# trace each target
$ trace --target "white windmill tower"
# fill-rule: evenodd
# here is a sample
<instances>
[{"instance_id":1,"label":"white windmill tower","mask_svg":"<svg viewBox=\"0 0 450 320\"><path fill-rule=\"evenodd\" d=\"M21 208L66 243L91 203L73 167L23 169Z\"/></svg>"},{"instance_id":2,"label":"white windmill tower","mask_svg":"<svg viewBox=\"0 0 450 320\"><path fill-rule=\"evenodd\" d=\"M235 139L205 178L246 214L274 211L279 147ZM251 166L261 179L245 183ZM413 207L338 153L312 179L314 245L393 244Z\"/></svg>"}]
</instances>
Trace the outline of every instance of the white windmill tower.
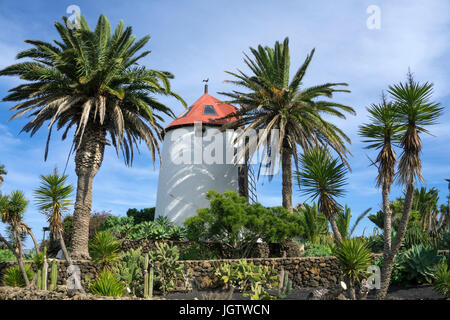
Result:
<instances>
[{"instance_id":1,"label":"white windmill tower","mask_svg":"<svg viewBox=\"0 0 450 320\"><path fill-rule=\"evenodd\" d=\"M167 216L174 224L182 224L186 218L196 215L197 209L210 206L205 196L208 191L212 189L222 193L228 190L238 191L242 195L247 195L247 187L248 183L246 165L235 165L226 156L233 153L232 137L225 132L220 132L219 128L224 124L235 120L235 118L219 119L237 111L234 106L222 103L216 98L208 94L208 87L206 83L204 94L192 105L166 127L164 136L159 175L155 216Z\"/></svg>"}]
</instances>

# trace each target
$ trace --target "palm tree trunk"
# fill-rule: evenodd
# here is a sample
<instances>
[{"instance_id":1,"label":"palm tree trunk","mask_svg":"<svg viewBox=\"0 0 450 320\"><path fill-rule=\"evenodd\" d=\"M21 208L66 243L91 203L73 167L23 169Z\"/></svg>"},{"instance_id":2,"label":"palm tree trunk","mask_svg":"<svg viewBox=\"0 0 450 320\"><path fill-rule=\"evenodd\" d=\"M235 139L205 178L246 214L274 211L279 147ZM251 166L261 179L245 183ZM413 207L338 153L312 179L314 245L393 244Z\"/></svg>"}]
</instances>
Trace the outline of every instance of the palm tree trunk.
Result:
<instances>
[{"instance_id":1,"label":"palm tree trunk","mask_svg":"<svg viewBox=\"0 0 450 320\"><path fill-rule=\"evenodd\" d=\"M100 127L91 126L86 128L82 141L76 152L75 161L76 168L75 169L78 177L76 201L74 208L74 224L72 242L72 257L75 259L90 259L88 250L89 230L89 223L92 205L92 188L93 180L99 169L102 163L106 139L106 131Z\"/></svg>"},{"instance_id":2,"label":"palm tree trunk","mask_svg":"<svg viewBox=\"0 0 450 320\"><path fill-rule=\"evenodd\" d=\"M342 242L342 236L337 225L336 221L332 215L329 217L329 221L335 238L336 245L339 246Z\"/></svg>"},{"instance_id":3,"label":"palm tree trunk","mask_svg":"<svg viewBox=\"0 0 450 320\"><path fill-rule=\"evenodd\" d=\"M293 191L292 182L292 155L288 148L283 148L281 156L282 168L282 204L284 208L293 213L292 196Z\"/></svg>"},{"instance_id":4,"label":"palm tree trunk","mask_svg":"<svg viewBox=\"0 0 450 320\"><path fill-rule=\"evenodd\" d=\"M61 230L59 230L58 234L60 245L66 260L68 261L69 265L72 265L72 261L70 256L67 250L62 234Z\"/></svg>"},{"instance_id":5,"label":"palm tree trunk","mask_svg":"<svg viewBox=\"0 0 450 320\"><path fill-rule=\"evenodd\" d=\"M380 289L377 293L377 299L384 300L387 294L388 289L392 271L395 260L401 245L401 242L405 234L411 211L412 207L414 190L414 185L412 181L407 184L407 191L405 196L404 209L403 213L397 232L394 243L392 245L388 255L384 256L383 267L381 273L381 280Z\"/></svg>"},{"instance_id":6,"label":"palm tree trunk","mask_svg":"<svg viewBox=\"0 0 450 320\"><path fill-rule=\"evenodd\" d=\"M40 250L39 251L39 246L37 240L34 235L34 234L31 229L32 228L28 228L27 234L28 232L28 234L31 238L34 244L35 248L36 254L39 254Z\"/></svg>"}]
</instances>

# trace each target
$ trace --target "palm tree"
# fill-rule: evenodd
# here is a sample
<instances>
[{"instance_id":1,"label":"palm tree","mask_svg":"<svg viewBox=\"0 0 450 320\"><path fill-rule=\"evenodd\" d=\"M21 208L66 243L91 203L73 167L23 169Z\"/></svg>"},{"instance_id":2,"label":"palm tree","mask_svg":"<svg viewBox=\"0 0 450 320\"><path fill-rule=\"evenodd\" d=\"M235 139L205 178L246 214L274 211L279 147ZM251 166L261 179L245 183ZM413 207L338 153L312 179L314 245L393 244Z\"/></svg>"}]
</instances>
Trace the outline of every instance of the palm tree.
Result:
<instances>
[{"instance_id":1,"label":"palm tree","mask_svg":"<svg viewBox=\"0 0 450 320\"><path fill-rule=\"evenodd\" d=\"M399 162L398 171L398 182L406 187L405 198L403 212L395 237L392 242L390 250L385 250L383 262L383 267L381 271L381 286L377 293L377 299L383 299L386 297L394 262L400 248L408 223L412 208L416 179L424 181L421 171L421 162L420 155L422 147L422 143L419 135L422 133L430 133L425 126L433 125L441 114L442 110L438 103L430 102L433 90L433 84L429 83L421 84L414 80L412 74L408 71L408 81L405 83L400 83L389 87L389 92L393 99L396 106L398 119L403 129L400 144L402 151Z\"/></svg>"},{"instance_id":2,"label":"palm tree","mask_svg":"<svg viewBox=\"0 0 450 320\"><path fill-rule=\"evenodd\" d=\"M4 180L3 176L7 174L7 170L6 172L5 167L4 165L0 165L0 188Z\"/></svg>"},{"instance_id":3,"label":"palm tree","mask_svg":"<svg viewBox=\"0 0 450 320\"><path fill-rule=\"evenodd\" d=\"M336 222L339 230L343 239L345 239L350 238L353 234L356 228L363 218L370 212L371 208L367 209L359 215L353 225L350 227L351 218L352 218L351 210L346 204L345 207L336 214Z\"/></svg>"},{"instance_id":4,"label":"palm tree","mask_svg":"<svg viewBox=\"0 0 450 320\"><path fill-rule=\"evenodd\" d=\"M389 195L394 178L395 170L395 166L397 159L394 147L399 141L401 127L396 115L397 115L396 107L392 102L387 102L384 93L382 93L382 100L381 104L373 104L368 108L370 123L360 126L359 134L366 139L362 141L369 144L364 148L379 150L375 163L378 169L378 173L376 181L376 185L382 189L383 228L385 237L384 248L386 252L391 249L391 241L392 211L390 207Z\"/></svg>"},{"instance_id":5,"label":"palm tree","mask_svg":"<svg viewBox=\"0 0 450 320\"><path fill-rule=\"evenodd\" d=\"M38 205L38 209L43 212L48 216L48 221L50 225L50 232L59 242L62 250L67 261L72 264L71 258L67 251L62 233L63 228L62 223L62 214L69 209L69 206L72 205L70 198L74 188L70 184L66 184L68 175L59 175L58 171L55 169L54 173L46 176L41 175L41 186L34 191L36 201Z\"/></svg>"},{"instance_id":6,"label":"palm tree","mask_svg":"<svg viewBox=\"0 0 450 320\"><path fill-rule=\"evenodd\" d=\"M339 245L343 239L336 222L335 218L342 206L335 199L345 194L344 186L348 183L346 175L348 170L344 163L340 162L337 158L332 158L328 150L318 148L314 148L303 153L300 157L300 163L301 171L296 170L295 175L297 176L300 190L303 194L309 195L313 200L318 198L318 207L320 211L324 213L330 223L335 239L336 244Z\"/></svg>"},{"instance_id":7,"label":"palm tree","mask_svg":"<svg viewBox=\"0 0 450 320\"><path fill-rule=\"evenodd\" d=\"M22 234L31 232L31 230L23 221L23 215L27 209L28 201L21 191L14 191L10 195L0 196L0 214L3 223L7 223L11 228L16 245L17 250L4 238L0 234L0 240L6 244L16 257L26 285L28 287L30 283L24 267L24 255L23 253L21 236Z\"/></svg>"},{"instance_id":8,"label":"palm tree","mask_svg":"<svg viewBox=\"0 0 450 320\"><path fill-rule=\"evenodd\" d=\"M328 83L308 88L301 88L302 81L314 54L314 48L310 53L303 64L296 72L290 82L290 65L289 42L287 37L281 45L277 40L274 48L258 46L258 49L250 48L253 55L253 60L245 54L244 62L250 69L253 74L247 75L238 69L238 73L226 72L238 79L225 81L247 89L247 93L236 91L220 93L232 99L226 103L240 104L241 108L235 113L231 114L227 118L238 118L222 128L240 128L247 125L246 129L237 138L238 142L243 140L251 130L261 130L262 134L255 149L249 152L255 152L267 137L271 137L271 130L275 129L279 130L279 143L274 154L275 161L280 154L282 171L282 206L292 212L292 156L294 156L297 164L297 144L303 150L307 150L315 146L329 146L337 152L343 160L349 152L345 146L345 142L350 143L350 139L336 126L322 118L323 114L345 118L343 112L355 113L351 107L329 101L316 99L325 97L330 99L335 92L350 92L349 90L337 89L338 86L346 86L346 83Z\"/></svg>"},{"instance_id":9,"label":"palm tree","mask_svg":"<svg viewBox=\"0 0 450 320\"><path fill-rule=\"evenodd\" d=\"M305 204L300 208L298 210L300 225L302 229L302 236L307 240L314 244L319 243L320 236L328 234L328 225L326 217L318 210L316 203L312 206Z\"/></svg>"},{"instance_id":10,"label":"palm tree","mask_svg":"<svg viewBox=\"0 0 450 320\"><path fill-rule=\"evenodd\" d=\"M33 119L21 130L34 135L47 120L49 132L45 153L46 160L52 131L56 125L57 130L65 128L61 139L65 140L71 129L76 130L72 141L75 155L75 169L78 179L74 217L73 249L72 258L89 258L88 247L88 232L92 203L92 188L93 180L101 166L106 145L113 145L118 155L120 150L127 165L132 164L135 147L143 140L151 152L153 163L159 150L158 142L161 138L163 114L175 117L170 108L157 101L154 96L159 94L173 96L185 105L184 101L170 89L169 80L174 76L167 72L149 69L136 64L151 51L137 52L149 41L150 35L135 42L131 27L124 28L124 24L121 20L112 35L109 20L101 15L93 32L85 20L81 16L79 29L66 27L67 17L63 18L64 24L56 22L55 26L61 39L52 44L36 40L26 40L33 48L20 52L16 58L32 58L34 62L23 62L9 66L0 71L0 75L20 76L20 78L29 82L11 89L3 101L23 101L10 109L18 112L10 118L15 119L28 113Z\"/></svg>"}]
</instances>

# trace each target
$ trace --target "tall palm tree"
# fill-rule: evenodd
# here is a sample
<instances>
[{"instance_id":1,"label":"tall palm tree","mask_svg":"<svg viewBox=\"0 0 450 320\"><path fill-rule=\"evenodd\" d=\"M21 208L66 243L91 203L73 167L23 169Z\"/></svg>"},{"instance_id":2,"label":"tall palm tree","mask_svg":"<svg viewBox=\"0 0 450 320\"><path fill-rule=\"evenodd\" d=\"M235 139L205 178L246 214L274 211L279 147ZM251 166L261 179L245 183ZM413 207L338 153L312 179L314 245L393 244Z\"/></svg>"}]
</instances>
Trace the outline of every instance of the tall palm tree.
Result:
<instances>
[{"instance_id":1,"label":"tall palm tree","mask_svg":"<svg viewBox=\"0 0 450 320\"><path fill-rule=\"evenodd\" d=\"M271 136L271 130L275 129L279 130L279 144L274 154L275 162L279 154L281 159L282 175L282 203L284 208L292 212L292 156L294 156L297 164L297 144L303 150L307 150L317 145L331 147L344 159L349 152L344 143L351 140L336 126L321 117L325 114L345 118L344 112L355 114L353 108L327 100L316 100L322 98L331 98L334 92L349 92L349 90L338 89L337 86L346 86L346 83L328 83L308 88L301 87L304 76L314 54L314 48L310 53L303 64L296 72L290 82L290 66L289 41L287 37L282 44L277 41L274 48L258 46L258 49L250 48L253 59L245 54L244 61L251 71L251 75L244 74L240 69L237 73L226 72L237 79L227 81L248 90L248 92L233 91L220 93L232 99L228 103L238 104L242 108L227 117L239 117L223 128L239 128L243 126L248 126L236 140L241 140L252 130L262 130L261 138L253 152L257 150L266 138Z\"/></svg>"},{"instance_id":2,"label":"tall palm tree","mask_svg":"<svg viewBox=\"0 0 450 320\"><path fill-rule=\"evenodd\" d=\"M390 249L384 256L383 263L383 268L381 271L381 286L377 293L377 299L383 299L386 297L394 262L400 248L408 223L412 208L415 185L417 179L424 181L421 171L421 162L420 155L422 148L422 143L419 135L423 133L431 134L425 127L435 124L442 111L442 107L437 103L431 101L433 89L433 84L429 83L420 84L414 80L412 74L408 71L408 81L390 86L388 92L392 97L396 106L398 119L403 129L400 144L402 151L399 162L398 171L398 182L406 187L405 198L403 212L395 237L392 242Z\"/></svg>"},{"instance_id":3,"label":"tall palm tree","mask_svg":"<svg viewBox=\"0 0 450 320\"><path fill-rule=\"evenodd\" d=\"M109 21L105 16L101 15L93 32L83 17L80 18L80 29L66 27L67 18L63 18L64 24L56 22L55 26L61 39L52 44L36 40L26 40L33 48L20 52L16 58L32 58L34 62L24 62L12 65L0 71L0 75L19 76L28 83L13 88L3 101L23 101L10 109L18 112L10 119L15 119L28 113L32 120L21 130L34 135L47 120L49 132L45 153L46 159L53 128L64 129L63 141L74 128L73 144L75 156L75 169L78 179L74 217L73 249L72 258L89 258L88 247L88 233L92 202L92 188L93 180L102 163L105 146L113 144L118 155L120 150L126 164L131 166L135 148L143 140L151 152L153 163L159 150L158 144L161 137L163 114L174 117L172 110L155 99L155 95L167 95L175 97L185 105L184 101L170 89L169 80L174 76L167 72L149 69L136 64L151 51L137 52L149 41L150 35L135 42L131 27L124 28L124 24L121 20L112 35Z\"/></svg>"},{"instance_id":4,"label":"tall palm tree","mask_svg":"<svg viewBox=\"0 0 450 320\"><path fill-rule=\"evenodd\" d=\"M23 222L23 215L27 209L28 201L21 191L13 191L10 195L0 196L0 213L2 222L8 224L11 228L13 236L14 237L17 250L4 238L0 234L0 240L6 244L16 257L27 288L30 284L24 266L24 254L23 252L21 235L25 233L30 233L31 229Z\"/></svg>"},{"instance_id":5,"label":"tall palm tree","mask_svg":"<svg viewBox=\"0 0 450 320\"><path fill-rule=\"evenodd\" d=\"M50 232L59 242L62 250L67 261L72 265L72 262L67 250L62 233L63 228L62 223L62 214L67 211L72 204L71 197L73 190L72 185L66 184L68 175L60 175L56 169L53 173L46 176L42 175L40 176L41 180L41 186L34 191L36 201L38 205L38 209L47 215L50 228Z\"/></svg>"},{"instance_id":6,"label":"tall palm tree","mask_svg":"<svg viewBox=\"0 0 450 320\"><path fill-rule=\"evenodd\" d=\"M5 167L4 165L0 165L0 188L4 180L3 176L7 174L7 170L6 172Z\"/></svg>"},{"instance_id":7,"label":"tall palm tree","mask_svg":"<svg viewBox=\"0 0 450 320\"><path fill-rule=\"evenodd\" d=\"M343 196L345 193L344 187L347 183L347 176L348 168L336 158L332 158L328 150L320 148L314 148L300 155L300 163L301 171L296 171L295 174L297 176L300 190L304 194L309 195L313 200L317 198L318 206L319 210L324 213L330 223L335 239L336 244L339 245L343 239L336 222L336 215L342 207L337 201L336 198Z\"/></svg>"}]
</instances>

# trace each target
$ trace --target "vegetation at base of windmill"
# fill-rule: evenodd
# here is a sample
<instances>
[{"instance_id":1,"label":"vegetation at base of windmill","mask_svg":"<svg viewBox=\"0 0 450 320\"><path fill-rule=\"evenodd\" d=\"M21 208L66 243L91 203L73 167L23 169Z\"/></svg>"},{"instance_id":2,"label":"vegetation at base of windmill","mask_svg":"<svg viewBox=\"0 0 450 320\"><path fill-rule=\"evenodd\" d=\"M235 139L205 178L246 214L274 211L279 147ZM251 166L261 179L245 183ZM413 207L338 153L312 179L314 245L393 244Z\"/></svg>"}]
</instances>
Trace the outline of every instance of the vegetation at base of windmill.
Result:
<instances>
[{"instance_id":1,"label":"vegetation at base of windmill","mask_svg":"<svg viewBox=\"0 0 450 320\"><path fill-rule=\"evenodd\" d=\"M442 262L435 266L435 268L433 276L433 286L435 290L439 293L443 294L447 299L450 298L450 272L449 263Z\"/></svg>"},{"instance_id":2,"label":"vegetation at base of windmill","mask_svg":"<svg viewBox=\"0 0 450 320\"><path fill-rule=\"evenodd\" d=\"M154 268L156 281L156 285L164 296L171 292L183 283L184 277L183 268L185 264L179 263L179 251L177 246L171 246L166 243L160 242L155 242L156 250L149 252L149 263L152 268Z\"/></svg>"},{"instance_id":3,"label":"vegetation at base of windmill","mask_svg":"<svg viewBox=\"0 0 450 320\"><path fill-rule=\"evenodd\" d=\"M325 214L331 226L336 244L340 243L343 239L338 227L335 217L341 208L340 204L337 202L336 198L342 197L346 192L344 188L347 184L347 178L348 168L337 158L332 157L328 150L320 148L314 148L304 152L299 158L299 166L302 170L297 170L295 174L299 189L302 194L309 195L313 200L317 199L318 209Z\"/></svg>"},{"instance_id":4,"label":"vegetation at base of windmill","mask_svg":"<svg viewBox=\"0 0 450 320\"><path fill-rule=\"evenodd\" d=\"M7 249L1 249L0 252L0 262L7 261L16 261L16 258L14 254L11 250Z\"/></svg>"},{"instance_id":5,"label":"vegetation at base of windmill","mask_svg":"<svg viewBox=\"0 0 450 320\"><path fill-rule=\"evenodd\" d=\"M273 296L269 294L259 282L255 282L251 284L251 290L250 288L251 293L244 293L243 296L246 297L250 298L250 300L275 300L278 298L275 296Z\"/></svg>"},{"instance_id":6,"label":"vegetation at base of windmill","mask_svg":"<svg viewBox=\"0 0 450 320\"><path fill-rule=\"evenodd\" d=\"M363 279L368 277L367 270L372 261L372 255L365 241L359 238L353 238L349 239L347 238L342 241L336 250L336 256L339 260L341 269L344 275L348 281L350 298L354 300L356 299L355 290L355 286Z\"/></svg>"},{"instance_id":7,"label":"vegetation at base of windmill","mask_svg":"<svg viewBox=\"0 0 450 320\"><path fill-rule=\"evenodd\" d=\"M126 286L124 282L120 280L118 276L112 271L107 269L102 269L104 270L100 271L95 280L91 281L88 287L88 291L93 294L102 296L117 297L122 297L126 290Z\"/></svg>"},{"instance_id":8,"label":"vegetation at base of windmill","mask_svg":"<svg viewBox=\"0 0 450 320\"><path fill-rule=\"evenodd\" d=\"M155 207L151 207L153 208L146 208L138 210L139 209L133 208L128 209L126 213L127 217L132 217L135 224L139 224L146 221L150 222L155 220Z\"/></svg>"},{"instance_id":9,"label":"vegetation at base of windmill","mask_svg":"<svg viewBox=\"0 0 450 320\"><path fill-rule=\"evenodd\" d=\"M252 262L249 263L245 260L240 260L233 263L225 263L218 266L214 272L214 276L224 289L228 289L233 287L243 292L247 291L252 283L259 282L263 288L271 289L277 286L279 280L278 275L273 267L258 265L256 265Z\"/></svg>"},{"instance_id":10,"label":"vegetation at base of windmill","mask_svg":"<svg viewBox=\"0 0 450 320\"><path fill-rule=\"evenodd\" d=\"M281 207L266 208L258 203L248 204L246 197L240 197L235 191L227 191L221 194L214 190L209 190L206 196L210 203L210 208L198 209L197 215L189 218L185 220L184 224L186 231L187 238L192 241L206 241L221 242L232 250L234 257L247 257L259 238L266 242L283 242L293 238L300 234L299 219L298 215L289 212Z\"/></svg>"},{"instance_id":11,"label":"vegetation at base of windmill","mask_svg":"<svg viewBox=\"0 0 450 320\"><path fill-rule=\"evenodd\" d=\"M25 287L25 283L23 275L19 267L20 266L14 266L6 269L4 273L3 279L3 283L5 286L18 287ZM30 265L26 264L24 266L27 276L30 282L33 279L34 273Z\"/></svg>"},{"instance_id":12,"label":"vegetation at base of windmill","mask_svg":"<svg viewBox=\"0 0 450 320\"><path fill-rule=\"evenodd\" d=\"M296 208L296 212L300 217L299 221L301 230L300 233L300 237L314 244L319 243L321 236L329 236L328 227L328 222L325 215L318 210L316 202L311 206L305 203L301 206Z\"/></svg>"},{"instance_id":13,"label":"vegetation at base of windmill","mask_svg":"<svg viewBox=\"0 0 450 320\"><path fill-rule=\"evenodd\" d=\"M32 62L26 61L8 66L0 71L0 76L18 76L27 82L9 90L10 94L3 98L4 101L11 101L19 103L11 109L16 111L12 118L17 118L28 114L32 118L22 130L33 136L45 122L49 122L47 144L44 157L47 158L52 129L63 130L62 140L66 140L71 128L77 127L71 140L74 146L76 172L84 187L77 189L75 212L74 241L73 256L78 257L86 257L88 253L88 226L89 214L85 210L91 206L93 178L101 166L106 145L112 145L118 153L122 153L125 164L130 165L133 161L135 148L142 139L150 151L153 163L159 153L159 142L161 138L163 115L174 117L172 110L157 100L155 95L172 96L186 106L184 100L170 89L170 79L175 78L170 72L147 69L136 64L151 51L140 51L149 41L150 35L136 41L131 27L126 27L121 20L113 32L107 17L100 15L95 30L91 30L86 20L80 15L80 28L69 29L66 24L68 18L63 16L63 22L54 23L61 39L53 44L42 41L26 40L33 47L18 53L17 57L21 59L32 58Z\"/></svg>"},{"instance_id":14,"label":"vegetation at base of windmill","mask_svg":"<svg viewBox=\"0 0 450 320\"><path fill-rule=\"evenodd\" d=\"M112 267L111 271L118 276L120 280L127 284L131 291L133 295L143 297L144 293L144 277L145 271L144 265L145 259L142 253L142 249L140 246L137 250L131 249L129 251L121 253L116 264Z\"/></svg>"},{"instance_id":15,"label":"vegetation at base of windmill","mask_svg":"<svg viewBox=\"0 0 450 320\"><path fill-rule=\"evenodd\" d=\"M168 218L160 216L154 221L144 221L138 224L136 224L133 217L123 217L111 216L106 219L104 226L104 230L113 233L118 239L129 239L138 240L142 239L161 240L182 240L185 236L185 229L182 227L177 225L173 225Z\"/></svg>"},{"instance_id":16,"label":"vegetation at base of windmill","mask_svg":"<svg viewBox=\"0 0 450 320\"><path fill-rule=\"evenodd\" d=\"M102 231L97 233L96 233L89 244L90 254L94 262L103 268L110 268L119 260L120 254L119 249L120 251L121 246L120 242L110 232L106 231Z\"/></svg>"},{"instance_id":17,"label":"vegetation at base of windmill","mask_svg":"<svg viewBox=\"0 0 450 320\"><path fill-rule=\"evenodd\" d=\"M201 243L200 243L195 242L181 248L180 251L180 260L215 260L220 258L220 254L210 249Z\"/></svg>"},{"instance_id":18,"label":"vegetation at base of windmill","mask_svg":"<svg viewBox=\"0 0 450 320\"><path fill-rule=\"evenodd\" d=\"M297 149L306 150L315 145L328 146L337 152L341 158L345 158L348 151L345 144L350 143L350 139L337 127L321 117L327 115L345 118L345 113L355 114L354 108L328 100L337 92L351 92L341 87L347 83L328 83L302 89L303 79L316 49L313 49L294 75L290 77L290 65L289 40L287 36L281 44L278 40L273 47L259 45L257 49L250 48L253 58L244 53L244 62L250 68L251 74L245 74L239 70L235 73L227 71L234 79L225 81L245 89L246 92L233 91L228 93L224 92L219 92L231 99L225 103L241 105L241 109L225 118L237 117L235 121L224 126L222 129L246 127L239 139L245 137L249 130L262 130L265 137L273 129L279 129L280 135L280 142L275 154L277 162L281 160L282 174L282 203L284 208L292 213L292 156L297 160Z\"/></svg>"}]
</instances>

